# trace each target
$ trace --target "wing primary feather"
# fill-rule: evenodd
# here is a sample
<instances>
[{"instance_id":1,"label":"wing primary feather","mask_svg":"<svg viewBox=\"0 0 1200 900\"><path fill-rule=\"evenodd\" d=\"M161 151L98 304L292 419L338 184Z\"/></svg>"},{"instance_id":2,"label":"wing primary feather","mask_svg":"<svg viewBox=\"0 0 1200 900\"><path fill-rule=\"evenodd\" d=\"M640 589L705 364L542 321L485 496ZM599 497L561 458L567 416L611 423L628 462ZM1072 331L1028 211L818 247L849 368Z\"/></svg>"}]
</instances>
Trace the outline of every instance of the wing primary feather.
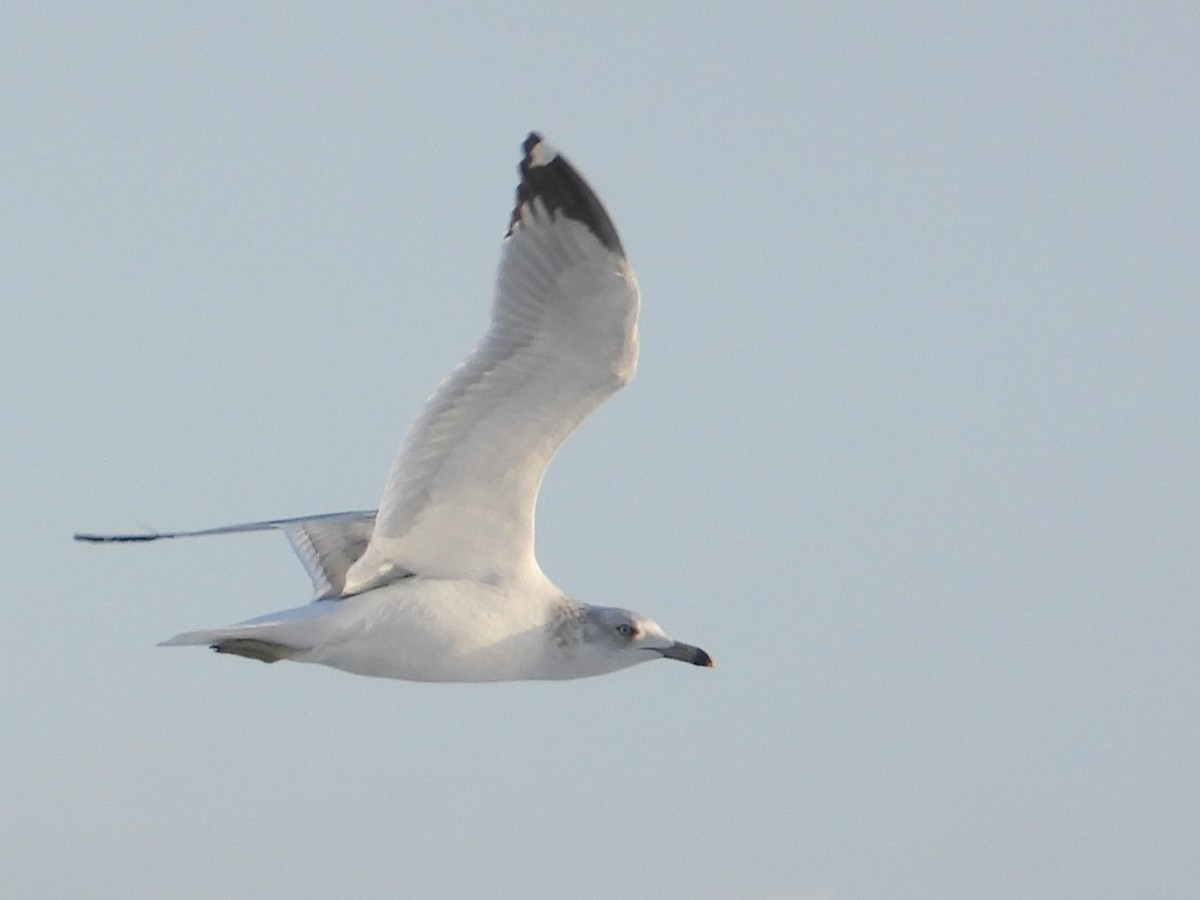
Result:
<instances>
[{"instance_id":1,"label":"wing primary feather","mask_svg":"<svg viewBox=\"0 0 1200 900\"><path fill-rule=\"evenodd\" d=\"M516 200L506 236L510 237L526 217L528 206L539 199L548 210L584 224L609 251L623 257L624 252L614 224L596 195L573 167L536 132L531 132L523 144L523 157L519 167L520 179L516 192Z\"/></svg>"},{"instance_id":2,"label":"wing primary feather","mask_svg":"<svg viewBox=\"0 0 1200 900\"><path fill-rule=\"evenodd\" d=\"M276 529L283 529L290 525L308 522L374 519L376 510L361 510L277 519L194 530L172 531L149 531L137 533L105 534L86 532L77 532L73 534L74 541L93 543L112 543L145 542L163 539L208 536Z\"/></svg>"},{"instance_id":3,"label":"wing primary feather","mask_svg":"<svg viewBox=\"0 0 1200 900\"><path fill-rule=\"evenodd\" d=\"M75 533L74 540L91 543L139 543L165 539L219 535L278 529L284 533L312 581L316 600L342 596L347 571L366 549L374 524L376 514L375 510L365 510L270 520L186 531L154 532L123 534Z\"/></svg>"}]
</instances>

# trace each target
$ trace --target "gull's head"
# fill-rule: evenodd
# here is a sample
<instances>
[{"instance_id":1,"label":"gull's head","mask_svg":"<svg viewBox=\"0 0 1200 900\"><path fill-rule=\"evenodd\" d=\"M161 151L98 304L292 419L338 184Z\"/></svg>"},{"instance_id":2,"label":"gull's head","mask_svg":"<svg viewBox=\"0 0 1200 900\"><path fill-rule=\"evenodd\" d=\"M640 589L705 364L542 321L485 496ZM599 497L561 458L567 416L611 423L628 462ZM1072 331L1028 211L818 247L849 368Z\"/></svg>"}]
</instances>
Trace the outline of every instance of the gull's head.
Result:
<instances>
[{"instance_id":1,"label":"gull's head","mask_svg":"<svg viewBox=\"0 0 1200 900\"><path fill-rule=\"evenodd\" d=\"M672 640L654 620L626 609L607 607L586 607L580 622L581 656L586 654L589 663L603 667L603 671L613 671L653 659L666 658L686 662L697 666L712 667L714 662L706 651L692 645Z\"/></svg>"}]
</instances>

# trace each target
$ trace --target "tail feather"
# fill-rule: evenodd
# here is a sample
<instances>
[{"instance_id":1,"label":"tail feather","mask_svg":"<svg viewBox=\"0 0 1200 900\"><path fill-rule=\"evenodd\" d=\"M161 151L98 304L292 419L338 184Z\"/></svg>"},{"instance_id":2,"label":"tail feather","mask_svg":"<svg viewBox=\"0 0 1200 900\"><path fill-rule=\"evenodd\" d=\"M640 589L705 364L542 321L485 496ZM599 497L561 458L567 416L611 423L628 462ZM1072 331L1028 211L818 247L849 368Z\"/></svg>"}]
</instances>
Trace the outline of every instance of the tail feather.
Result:
<instances>
[{"instance_id":1,"label":"tail feather","mask_svg":"<svg viewBox=\"0 0 1200 900\"><path fill-rule=\"evenodd\" d=\"M297 649L279 643L262 640L242 638L232 638L219 641L211 645L211 649L219 653L237 655L267 663L273 663L289 657L295 653Z\"/></svg>"},{"instance_id":2,"label":"tail feather","mask_svg":"<svg viewBox=\"0 0 1200 900\"><path fill-rule=\"evenodd\" d=\"M289 658L302 649L281 642L260 637L251 637L245 633L250 629L241 629L236 627L225 629L205 630L182 633L160 643L159 646L208 646L216 652L241 656L270 663Z\"/></svg>"},{"instance_id":3,"label":"tail feather","mask_svg":"<svg viewBox=\"0 0 1200 900\"><path fill-rule=\"evenodd\" d=\"M326 635L329 612L341 608L320 602L270 614L225 627L184 632L161 642L158 646L208 646L217 652L242 656L267 662L291 658L319 644Z\"/></svg>"},{"instance_id":4,"label":"tail feather","mask_svg":"<svg viewBox=\"0 0 1200 900\"><path fill-rule=\"evenodd\" d=\"M233 637L233 629L213 629L187 632L176 635L167 640L160 642L157 646L194 646L211 645L223 639Z\"/></svg>"}]
</instances>

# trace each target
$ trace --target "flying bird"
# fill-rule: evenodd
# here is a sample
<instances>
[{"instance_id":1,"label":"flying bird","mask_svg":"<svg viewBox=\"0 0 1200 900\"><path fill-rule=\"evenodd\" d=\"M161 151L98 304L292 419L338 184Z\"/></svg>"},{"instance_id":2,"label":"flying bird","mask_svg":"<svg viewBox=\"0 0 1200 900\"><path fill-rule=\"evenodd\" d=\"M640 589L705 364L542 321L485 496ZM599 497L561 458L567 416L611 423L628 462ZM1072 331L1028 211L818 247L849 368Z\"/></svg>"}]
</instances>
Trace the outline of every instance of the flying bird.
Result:
<instances>
[{"instance_id":1,"label":"flying bird","mask_svg":"<svg viewBox=\"0 0 1200 900\"><path fill-rule=\"evenodd\" d=\"M534 555L534 522L537 497L547 466L567 437L597 406L633 379L638 355L639 288L613 224L597 197L568 161L535 132L525 139L514 208L504 240L489 328L468 357L439 385L409 429L388 474L379 509L240 524L202 530L119 535L75 534L81 542L131 542L276 529L285 533L312 580L316 597L307 604L226 627L185 632L163 642L163 646L196 645L269 663L284 660L320 664L360 675L429 682L476 682L592 677L663 657L706 667L714 665L705 650L671 639L654 620L624 608L590 605L570 596L545 576Z\"/></svg>"}]
</instances>

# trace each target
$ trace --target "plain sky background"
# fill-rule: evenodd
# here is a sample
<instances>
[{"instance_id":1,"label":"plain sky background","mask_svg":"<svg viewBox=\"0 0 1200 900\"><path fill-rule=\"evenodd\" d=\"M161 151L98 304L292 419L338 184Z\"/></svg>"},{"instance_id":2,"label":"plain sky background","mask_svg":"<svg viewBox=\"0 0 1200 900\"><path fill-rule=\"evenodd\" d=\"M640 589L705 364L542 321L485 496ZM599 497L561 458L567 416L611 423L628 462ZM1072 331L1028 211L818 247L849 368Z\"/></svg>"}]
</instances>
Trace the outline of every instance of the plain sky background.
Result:
<instances>
[{"instance_id":1,"label":"plain sky background","mask_svg":"<svg viewBox=\"0 0 1200 900\"><path fill-rule=\"evenodd\" d=\"M0 15L0 342L4 600L0 607L0 884L8 897L282 897L1097 898L1200 896L1200 303L1200 16L1194 3L506 3L482 4L5 4ZM422 401L483 330L523 136L539 128L584 172L612 213L644 290L640 375L577 434L552 467L539 506L539 560L576 597L643 610L717 659L712 672L664 662L582 682L460 686L405 684L154 646L178 630L224 624L304 601L309 582L278 534L119 548L72 545L71 531L188 527L374 506L397 443Z\"/></svg>"}]
</instances>

